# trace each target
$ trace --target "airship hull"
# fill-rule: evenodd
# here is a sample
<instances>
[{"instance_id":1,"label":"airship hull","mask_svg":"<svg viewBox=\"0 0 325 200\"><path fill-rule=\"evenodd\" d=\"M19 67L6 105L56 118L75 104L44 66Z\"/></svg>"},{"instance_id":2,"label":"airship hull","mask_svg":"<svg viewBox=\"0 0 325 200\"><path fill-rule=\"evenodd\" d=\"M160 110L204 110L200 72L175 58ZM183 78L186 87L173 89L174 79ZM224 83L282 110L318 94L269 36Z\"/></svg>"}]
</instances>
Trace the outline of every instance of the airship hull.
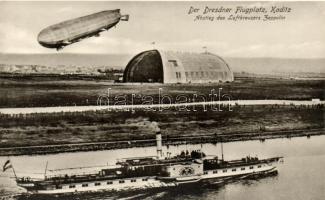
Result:
<instances>
[{"instance_id":1,"label":"airship hull","mask_svg":"<svg viewBox=\"0 0 325 200\"><path fill-rule=\"evenodd\" d=\"M38 42L43 46L49 48L55 48L59 49L88 37L97 36L103 31L107 30L114 26L121 20L128 20L128 16L122 16L119 9L114 10L108 10L89 15L66 21L50 26L44 29L39 33L38 38Z\"/></svg>"}]
</instances>

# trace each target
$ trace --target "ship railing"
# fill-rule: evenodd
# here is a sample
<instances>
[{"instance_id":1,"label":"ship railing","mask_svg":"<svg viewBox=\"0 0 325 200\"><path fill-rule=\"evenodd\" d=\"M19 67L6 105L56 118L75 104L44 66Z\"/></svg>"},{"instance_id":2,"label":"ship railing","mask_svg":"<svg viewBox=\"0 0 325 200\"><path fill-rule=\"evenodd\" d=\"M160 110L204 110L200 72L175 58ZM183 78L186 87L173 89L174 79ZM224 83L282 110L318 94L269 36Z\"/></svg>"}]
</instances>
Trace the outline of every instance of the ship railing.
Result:
<instances>
[{"instance_id":1,"label":"ship railing","mask_svg":"<svg viewBox=\"0 0 325 200\"><path fill-rule=\"evenodd\" d=\"M110 169L106 167L107 168L100 168L94 169L91 171L83 172L85 171L79 172L71 172L68 170L66 171L62 169L63 170L55 171L56 172L61 172L59 173L47 174L46 177L46 179L52 179L61 178L70 177L68 178L74 177L76 178L90 176L102 176L101 173L101 171L105 169Z\"/></svg>"},{"instance_id":2,"label":"ship railing","mask_svg":"<svg viewBox=\"0 0 325 200\"><path fill-rule=\"evenodd\" d=\"M135 161L135 163L124 161L126 162L118 162L120 165L130 167L142 167L151 166L156 165L154 166L163 165L171 165L187 163L191 163L198 159L186 158L174 158L176 159L161 160L157 160L157 162L153 163L149 161L147 162L145 161L137 163Z\"/></svg>"},{"instance_id":3,"label":"ship railing","mask_svg":"<svg viewBox=\"0 0 325 200\"><path fill-rule=\"evenodd\" d=\"M97 165L95 166L86 166L80 167L66 168L52 169L48 169L49 172L66 171L71 170L76 170L81 169L79 170L88 169L99 169L114 168L119 166L115 165Z\"/></svg>"},{"instance_id":4,"label":"ship railing","mask_svg":"<svg viewBox=\"0 0 325 200\"><path fill-rule=\"evenodd\" d=\"M220 163L216 165L216 168L220 169L232 167L245 166L261 164L267 164L275 162L282 162L280 161L284 158L282 157L272 157L272 158L249 160L237 160L227 161L223 161Z\"/></svg>"},{"instance_id":5,"label":"ship railing","mask_svg":"<svg viewBox=\"0 0 325 200\"><path fill-rule=\"evenodd\" d=\"M91 176L96 176L100 174L98 173L72 173L68 174L60 174L50 175L46 175L46 179L57 179L72 178L84 177Z\"/></svg>"},{"instance_id":6,"label":"ship railing","mask_svg":"<svg viewBox=\"0 0 325 200\"><path fill-rule=\"evenodd\" d=\"M90 174L86 174L86 173L84 174L64 174L58 175L46 176L46 180L66 180L83 179L88 179L93 178L91 179L97 178L101 178L106 177L104 178L111 177L117 177L114 175L100 175L99 173L93 174L95 173Z\"/></svg>"},{"instance_id":7,"label":"ship railing","mask_svg":"<svg viewBox=\"0 0 325 200\"><path fill-rule=\"evenodd\" d=\"M67 168L53 169L49 169L46 171L50 173L46 176L48 177L53 176L60 176L68 174L69 175L78 175L93 174L98 173L103 170L108 169L113 169L121 167L122 166L116 165L100 165L96 166L89 166L79 167ZM86 170L88 171L85 171Z\"/></svg>"},{"instance_id":8,"label":"ship railing","mask_svg":"<svg viewBox=\"0 0 325 200\"><path fill-rule=\"evenodd\" d=\"M43 180L43 178L38 178L26 176L22 176L24 177L17 177L17 182L20 183L28 183L32 182L39 181Z\"/></svg>"},{"instance_id":9,"label":"ship railing","mask_svg":"<svg viewBox=\"0 0 325 200\"><path fill-rule=\"evenodd\" d=\"M157 156L147 156L145 157L129 157L125 158L117 159L117 162L123 162L134 161L138 161L136 160L140 161L148 159L155 160L159 159L158 158Z\"/></svg>"}]
</instances>

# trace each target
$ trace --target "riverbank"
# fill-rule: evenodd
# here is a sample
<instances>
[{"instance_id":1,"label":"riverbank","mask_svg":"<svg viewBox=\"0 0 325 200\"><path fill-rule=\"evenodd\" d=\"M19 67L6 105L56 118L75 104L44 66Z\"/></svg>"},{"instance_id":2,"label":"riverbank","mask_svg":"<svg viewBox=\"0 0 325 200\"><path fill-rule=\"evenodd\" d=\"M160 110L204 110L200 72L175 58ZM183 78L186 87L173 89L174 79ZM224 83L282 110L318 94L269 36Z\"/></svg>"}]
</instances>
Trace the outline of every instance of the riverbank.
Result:
<instances>
[{"instance_id":1,"label":"riverbank","mask_svg":"<svg viewBox=\"0 0 325 200\"><path fill-rule=\"evenodd\" d=\"M73 152L93 151L97 151L119 149L131 148L138 147L147 147L156 145L156 141L153 137L152 139L140 140L126 140L106 142L89 143L69 144L52 145L34 146L17 147L5 148L0 148L0 156L8 156L31 155L36 155L51 154ZM225 134L202 135L187 137L189 136L171 137L165 136L162 140L164 145L168 146L171 145L198 144L218 143L223 142L223 143L240 141L259 140L260 142L264 142L269 139L285 138L304 137L311 138L309 137L320 135L325 135L325 129L302 129L300 130L281 131L271 132L245 133L224 135Z\"/></svg>"},{"instance_id":2,"label":"riverbank","mask_svg":"<svg viewBox=\"0 0 325 200\"><path fill-rule=\"evenodd\" d=\"M137 147L154 145L155 132L151 126L151 122L156 121L161 130L165 143L169 144L196 143L211 143L223 141L265 140L272 138L277 138L320 135L324 134L324 105L319 104L311 105L293 105L233 105L231 112L224 107L219 110L206 110L201 106L196 107L196 111L181 111L174 108L164 110L160 112L137 109L126 111L109 111L105 110L97 111L58 113L44 113L21 115L0 115L0 140L1 144L0 155L18 155L41 154L82 151L92 151L108 149Z\"/></svg>"}]
</instances>

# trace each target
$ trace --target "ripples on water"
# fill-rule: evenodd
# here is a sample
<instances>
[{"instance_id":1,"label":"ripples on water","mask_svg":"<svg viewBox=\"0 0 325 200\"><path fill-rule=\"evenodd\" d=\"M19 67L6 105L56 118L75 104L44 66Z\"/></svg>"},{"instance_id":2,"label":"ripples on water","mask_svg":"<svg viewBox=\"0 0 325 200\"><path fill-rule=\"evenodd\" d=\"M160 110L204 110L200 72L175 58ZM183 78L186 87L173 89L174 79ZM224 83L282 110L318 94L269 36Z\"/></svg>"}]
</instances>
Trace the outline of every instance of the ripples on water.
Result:
<instances>
[{"instance_id":1,"label":"ripples on water","mask_svg":"<svg viewBox=\"0 0 325 200\"><path fill-rule=\"evenodd\" d=\"M98 192L53 196L31 195L21 194L22 190L17 188L13 180L8 178L4 178L4 174L0 174L0 199L29 200L39 200L43 199L58 200L93 200L116 199L132 200L141 199L172 199L181 200L185 199L232 200L304 200L308 199L319 200L325 200L325 136L317 136L309 139L303 138L282 139L268 140L264 143L256 141L239 142L225 143L224 146L226 159L230 159L239 158L249 154L253 155L257 154L260 158L274 156L285 156L284 163L279 165L279 175L253 180L242 180L222 185L192 185L170 188L116 192ZM118 157L127 157L137 155L155 155L155 148L149 147L147 148L138 148L119 150L96 152L89 152L62 154L43 156L28 156L12 157L13 163L15 163L23 169L28 171L38 166L38 170L44 171L43 165L47 160L56 167L64 167L62 163L69 166L74 165L80 165L82 160L85 166L92 164L105 163L109 159L113 162ZM206 144L202 146L202 150L210 155L220 153L218 145ZM168 150L175 152L186 149L196 149L201 147L201 145L189 145L185 146L172 147ZM0 164L2 164L6 158L0 156ZM34 163L34 166L29 166L25 163ZM93 159L87 160L88 156Z\"/></svg>"}]
</instances>

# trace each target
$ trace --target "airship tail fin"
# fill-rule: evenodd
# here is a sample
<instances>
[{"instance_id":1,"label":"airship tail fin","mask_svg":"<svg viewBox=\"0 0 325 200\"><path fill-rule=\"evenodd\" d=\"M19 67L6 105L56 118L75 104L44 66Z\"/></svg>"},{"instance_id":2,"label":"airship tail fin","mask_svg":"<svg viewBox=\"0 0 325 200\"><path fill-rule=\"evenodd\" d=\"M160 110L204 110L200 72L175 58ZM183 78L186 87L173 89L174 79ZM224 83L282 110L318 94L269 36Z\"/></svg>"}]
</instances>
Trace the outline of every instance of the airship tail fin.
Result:
<instances>
[{"instance_id":1,"label":"airship tail fin","mask_svg":"<svg viewBox=\"0 0 325 200\"><path fill-rule=\"evenodd\" d=\"M122 15L120 19L120 20L124 21L128 21L129 19L129 15Z\"/></svg>"}]
</instances>

